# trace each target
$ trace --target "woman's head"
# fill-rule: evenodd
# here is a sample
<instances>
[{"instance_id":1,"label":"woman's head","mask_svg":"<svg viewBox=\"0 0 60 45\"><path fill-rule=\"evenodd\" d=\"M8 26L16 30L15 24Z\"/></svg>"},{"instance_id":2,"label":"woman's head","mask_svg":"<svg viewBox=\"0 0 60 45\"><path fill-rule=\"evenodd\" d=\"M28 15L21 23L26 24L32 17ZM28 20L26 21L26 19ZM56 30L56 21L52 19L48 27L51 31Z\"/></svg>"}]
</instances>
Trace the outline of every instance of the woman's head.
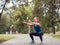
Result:
<instances>
[{"instance_id":1,"label":"woman's head","mask_svg":"<svg viewBox=\"0 0 60 45\"><path fill-rule=\"evenodd\" d=\"M39 20L39 18L38 17L34 17L34 22L38 22Z\"/></svg>"}]
</instances>

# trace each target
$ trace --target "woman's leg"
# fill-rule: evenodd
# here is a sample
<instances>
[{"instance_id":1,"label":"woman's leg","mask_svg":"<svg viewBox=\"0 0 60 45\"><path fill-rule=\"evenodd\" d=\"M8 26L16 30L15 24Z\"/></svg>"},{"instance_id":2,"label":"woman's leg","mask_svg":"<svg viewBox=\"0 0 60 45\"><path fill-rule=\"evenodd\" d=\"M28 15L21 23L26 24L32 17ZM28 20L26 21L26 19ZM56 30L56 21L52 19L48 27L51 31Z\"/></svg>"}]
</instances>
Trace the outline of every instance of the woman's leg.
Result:
<instances>
[{"instance_id":1,"label":"woman's leg","mask_svg":"<svg viewBox=\"0 0 60 45\"><path fill-rule=\"evenodd\" d=\"M34 42L34 40L33 36L38 36L38 33L34 32L29 34L31 39L32 39L32 42Z\"/></svg>"},{"instance_id":2,"label":"woman's leg","mask_svg":"<svg viewBox=\"0 0 60 45\"><path fill-rule=\"evenodd\" d=\"M31 41L34 41L33 34L34 33L31 33L29 34L31 39L33 40Z\"/></svg>"},{"instance_id":3,"label":"woman's leg","mask_svg":"<svg viewBox=\"0 0 60 45\"><path fill-rule=\"evenodd\" d=\"M30 33L30 36L32 40L33 43L34 41L33 35L34 36L39 36L39 37L42 43L43 39L43 35L40 33L32 32L34 33Z\"/></svg>"},{"instance_id":4,"label":"woman's leg","mask_svg":"<svg viewBox=\"0 0 60 45\"><path fill-rule=\"evenodd\" d=\"M40 32L39 37L42 43L43 39L43 36Z\"/></svg>"}]
</instances>

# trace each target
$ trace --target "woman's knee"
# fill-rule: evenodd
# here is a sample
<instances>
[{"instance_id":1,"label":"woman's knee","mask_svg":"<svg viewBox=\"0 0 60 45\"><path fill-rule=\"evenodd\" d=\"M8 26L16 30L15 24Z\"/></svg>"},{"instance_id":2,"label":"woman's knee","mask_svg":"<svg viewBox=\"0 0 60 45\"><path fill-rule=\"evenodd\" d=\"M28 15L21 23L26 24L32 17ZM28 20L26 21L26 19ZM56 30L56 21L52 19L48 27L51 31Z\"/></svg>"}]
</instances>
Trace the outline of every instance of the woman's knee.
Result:
<instances>
[{"instance_id":1,"label":"woman's knee","mask_svg":"<svg viewBox=\"0 0 60 45\"><path fill-rule=\"evenodd\" d=\"M32 35L32 33L29 33L29 35Z\"/></svg>"}]
</instances>

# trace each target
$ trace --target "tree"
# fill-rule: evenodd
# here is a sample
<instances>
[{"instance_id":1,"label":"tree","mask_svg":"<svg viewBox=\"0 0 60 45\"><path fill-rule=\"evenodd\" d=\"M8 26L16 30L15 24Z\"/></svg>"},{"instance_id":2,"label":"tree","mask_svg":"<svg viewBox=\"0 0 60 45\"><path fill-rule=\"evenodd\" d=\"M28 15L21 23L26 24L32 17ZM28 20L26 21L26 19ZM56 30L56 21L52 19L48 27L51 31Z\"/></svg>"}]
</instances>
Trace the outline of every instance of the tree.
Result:
<instances>
[{"instance_id":1,"label":"tree","mask_svg":"<svg viewBox=\"0 0 60 45\"><path fill-rule=\"evenodd\" d=\"M33 13L36 16L40 17L40 22L42 22L44 25L43 26L46 25L46 29L47 27L52 27L52 32L53 32L53 34L55 34L55 26L57 24L56 19L58 19L58 13L56 12L57 6L56 5L57 5L57 3L60 3L58 2L59 0L37 0L35 1L33 0L33 3L34 3L34 10L33 10ZM49 22L49 21L51 21ZM44 15L45 15L45 16ZM44 20L45 20L45 21ZM44 22L44 23L43 22ZM47 24L46 24L47 23Z\"/></svg>"},{"instance_id":2,"label":"tree","mask_svg":"<svg viewBox=\"0 0 60 45\"><path fill-rule=\"evenodd\" d=\"M0 34L3 33L7 32L8 31L10 30L8 29L10 24L9 17L8 19L7 15L4 14L4 16L3 14L1 19L0 26Z\"/></svg>"},{"instance_id":3,"label":"tree","mask_svg":"<svg viewBox=\"0 0 60 45\"><path fill-rule=\"evenodd\" d=\"M8 1L9 0L5 0L5 2L3 6L2 10L0 14L0 19L1 21L1 17L6 4Z\"/></svg>"},{"instance_id":4,"label":"tree","mask_svg":"<svg viewBox=\"0 0 60 45\"><path fill-rule=\"evenodd\" d=\"M18 8L17 9L12 15L12 18L14 22L15 23L13 23L17 31L18 29L19 32L26 33L27 33L27 29L28 29L26 24L23 23L23 21L27 21L26 17L27 18L28 17L32 18L33 16L32 17L32 12L31 8L27 6L23 6L23 9L21 6ZM22 30L23 30L23 31L22 32Z\"/></svg>"},{"instance_id":5,"label":"tree","mask_svg":"<svg viewBox=\"0 0 60 45\"><path fill-rule=\"evenodd\" d=\"M0 16L1 17L1 21L5 22L4 21L6 22L5 20L2 20L2 16L3 14L6 14L6 16L8 16L9 17L9 20L10 22L9 23L10 25L13 24L16 29L15 29L20 31L23 30L25 27L27 27L26 24L25 27L23 28L24 24L22 23L22 21L26 20L27 15L28 17L32 17L32 13L31 13L32 11L31 11L31 8L28 6L28 4L29 3L28 0L5 0L5 1L4 0L1 0L3 2L4 1L5 3L0 5L2 5L2 10ZM13 5L12 7L9 7L10 8L6 7L9 3L12 3ZM27 32L27 30L25 29L25 32ZM4 25L0 22L3 26L4 27ZM20 25L22 25L20 26ZM7 10L6 10L7 9ZM6 20L7 20L7 19ZM5 23L4 23L5 24ZM1 25L0 25L1 26ZM5 27L6 27L6 26ZM9 26L8 26L9 27ZM7 28L6 28L7 29ZM3 30L4 30L4 29Z\"/></svg>"}]
</instances>

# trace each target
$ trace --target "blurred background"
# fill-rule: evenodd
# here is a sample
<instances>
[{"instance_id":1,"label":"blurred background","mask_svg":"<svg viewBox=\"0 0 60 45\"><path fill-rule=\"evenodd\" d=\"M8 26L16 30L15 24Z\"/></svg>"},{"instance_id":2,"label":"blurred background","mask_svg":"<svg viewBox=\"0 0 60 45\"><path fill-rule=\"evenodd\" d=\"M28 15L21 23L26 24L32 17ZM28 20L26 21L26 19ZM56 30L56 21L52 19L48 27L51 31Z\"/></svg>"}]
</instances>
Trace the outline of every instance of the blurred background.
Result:
<instances>
[{"instance_id":1,"label":"blurred background","mask_svg":"<svg viewBox=\"0 0 60 45\"><path fill-rule=\"evenodd\" d=\"M43 29L45 33L51 33L56 34L56 32L60 32L60 0L0 0L0 34L4 34L8 32L9 33L14 33L12 34L19 33L25 33L25 34L29 32L29 26L23 23L24 22L28 22L29 20L33 21L33 18L36 16L38 16L40 21L38 22L41 23L42 27L42 29ZM32 26L31 25L30 30L32 32L34 30Z\"/></svg>"}]
</instances>

